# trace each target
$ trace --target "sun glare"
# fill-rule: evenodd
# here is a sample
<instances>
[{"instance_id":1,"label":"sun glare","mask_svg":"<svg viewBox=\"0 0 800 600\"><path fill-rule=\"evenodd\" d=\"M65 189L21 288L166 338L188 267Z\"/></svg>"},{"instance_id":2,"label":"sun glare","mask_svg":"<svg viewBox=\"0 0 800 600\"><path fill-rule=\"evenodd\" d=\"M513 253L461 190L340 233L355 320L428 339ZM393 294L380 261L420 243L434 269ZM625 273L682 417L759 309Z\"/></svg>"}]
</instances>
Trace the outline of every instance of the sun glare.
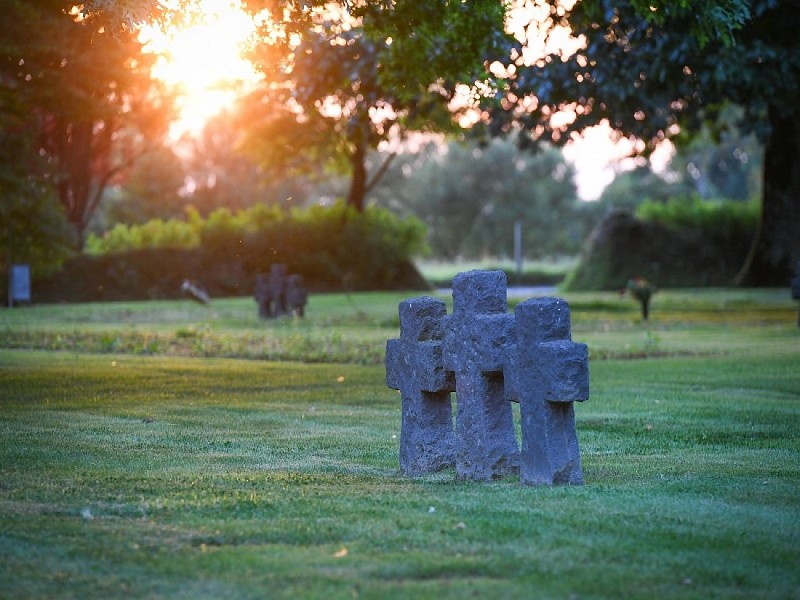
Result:
<instances>
[{"instance_id":1,"label":"sun glare","mask_svg":"<svg viewBox=\"0 0 800 600\"><path fill-rule=\"evenodd\" d=\"M261 76L243 55L248 42L255 31L255 25L251 16L243 10L241 0L197 0L188 25L180 28L173 26L163 30L156 25L144 26L139 37L145 45L145 51L159 55L152 75L172 87L176 95L179 118L172 128L171 137L177 138L185 133L198 134L208 119L233 103L237 96L260 80Z\"/></svg>"}]
</instances>

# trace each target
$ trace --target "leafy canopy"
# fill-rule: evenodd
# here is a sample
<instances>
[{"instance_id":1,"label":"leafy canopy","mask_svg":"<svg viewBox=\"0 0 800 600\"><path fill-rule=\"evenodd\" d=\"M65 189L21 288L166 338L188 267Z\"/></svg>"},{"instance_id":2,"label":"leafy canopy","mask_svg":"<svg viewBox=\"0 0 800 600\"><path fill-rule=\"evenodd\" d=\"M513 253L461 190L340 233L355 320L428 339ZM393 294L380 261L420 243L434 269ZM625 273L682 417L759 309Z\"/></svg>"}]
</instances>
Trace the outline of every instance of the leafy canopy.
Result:
<instances>
[{"instance_id":1,"label":"leafy canopy","mask_svg":"<svg viewBox=\"0 0 800 600\"><path fill-rule=\"evenodd\" d=\"M742 106L740 125L765 137L770 133L766 115L769 108L791 114L800 90L800 14L793 2L774 0L723 0L719 2L664 2L583 0L566 12L559 2L548 2L552 14L550 36L556 25L568 27L582 39L582 47L569 57L549 55L527 65L520 49L512 50L516 74L507 80L502 102L494 102L492 132L509 131L515 122L551 141L563 142L584 129L606 119L616 130L646 141L645 152L664 139L682 133L687 136L715 118L728 102ZM550 120L553 113L561 109L575 114L567 124ZM535 97L534 108L525 98Z\"/></svg>"},{"instance_id":2,"label":"leafy canopy","mask_svg":"<svg viewBox=\"0 0 800 600\"><path fill-rule=\"evenodd\" d=\"M399 0L395 2L369 2L341 8L315 6L301 11L298 4L280 12L272 6L272 18L254 55L266 76L264 86L246 102L244 125L249 129L248 147L266 163L285 172L295 170L306 173L318 170L320 163L335 171L352 173L349 202L359 209L373 182L366 182L366 153L391 138L401 137L408 131L448 131L456 127L450 105L458 90L479 81L490 84L485 62L503 52L507 43L503 29L504 8L501 3L477 0L463 2Z\"/></svg>"},{"instance_id":3,"label":"leafy canopy","mask_svg":"<svg viewBox=\"0 0 800 600\"><path fill-rule=\"evenodd\" d=\"M143 138L158 136L164 129L170 112L163 96L157 93L150 77L147 57L141 54L141 45L130 32L114 36L107 35L102 25L81 17L73 3L66 0L8 0L0 14L0 135L7 144L9 137L24 135L23 153L13 157L25 178L33 177L55 192L80 240L101 198L105 186L128 166L140 152Z\"/></svg>"}]
</instances>

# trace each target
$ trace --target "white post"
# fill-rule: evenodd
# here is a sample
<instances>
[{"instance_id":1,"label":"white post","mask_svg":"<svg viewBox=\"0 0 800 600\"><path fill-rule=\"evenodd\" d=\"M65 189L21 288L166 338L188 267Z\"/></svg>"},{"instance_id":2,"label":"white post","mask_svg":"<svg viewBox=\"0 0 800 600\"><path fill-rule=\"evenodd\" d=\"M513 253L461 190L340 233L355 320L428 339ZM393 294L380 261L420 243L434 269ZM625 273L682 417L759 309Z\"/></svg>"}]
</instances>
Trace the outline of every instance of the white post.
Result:
<instances>
[{"instance_id":1,"label":"white post","mask_svg":"<svg viewBox=\"0 0 800 600\"><path fill-rule=\"evenodd\" d=\"M514 222L514 253L516 268L517 280L520 281L522 273L523 260L522 251L522 223L519 219Z\"/></svg>"}]
</instances>

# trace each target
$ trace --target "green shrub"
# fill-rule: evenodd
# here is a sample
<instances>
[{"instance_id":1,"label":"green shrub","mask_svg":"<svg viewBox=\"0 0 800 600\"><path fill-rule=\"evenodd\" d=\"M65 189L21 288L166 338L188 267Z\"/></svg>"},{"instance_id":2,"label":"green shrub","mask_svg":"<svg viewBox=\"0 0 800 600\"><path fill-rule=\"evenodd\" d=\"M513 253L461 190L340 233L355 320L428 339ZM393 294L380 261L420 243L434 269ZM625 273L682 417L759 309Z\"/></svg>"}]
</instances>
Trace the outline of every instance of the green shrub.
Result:
<instances>
[{"instance_id":1,"label":"green shrub","mask_svg":"<svg viewBox=\"0 0 800 600\"><path fill-rule=\"evenodd\" d=\"M264 239L274 240L272 246L331 251L330 244L347 247L360 244L370 245L379 244L383 250L399 256L424 254L427 250L424 226L417 218L401 219L386 209L372 208L360 213L339 202L332 207L317 206L288 213L275 206L259 205L234 213L226 208L217 209L204 219L193 208L187 213L187 220L167 220L155 219L139 225L119 224L101 236L91 234L87 241L87 254L100 255L158 248L196 248L202 245L220 248L236 246L249 242L263 243Z\"/></svg>"},{"instance_id":2,"label":"green shrub","mask_svg":"<svg viewBox=\"0 0 800 600\"><path fill-rule=\"evenodd\" d=\"M189 221L155 219L145 223L129 225L118 224L101 236L90 234L86 242L86 253L94 255L100 255L133 251L142 249L165 248L190 248L197 247L200 243L200 231L196 223Z\"/></svg>"},{"instance_id":3,"label":"green shrub","mask_svg":"<svg viewBox=\"0 0 800 600\"><path fill-rule=\"evenodd\" d=\"M316 207L288 212L262 205L234 213L221 208L204 219L193 210L186 221L153 220L142 225L117 226L104 236L92 238L92 252L67 263L60 274L39 283L37 295L40 301L115 300L146 298L172 298L178 296L183 279L193 279L213 297L247 295L252 293L257 274L268 272L272 264L286 264L290 272L303 275L311 290L419 289L425 283L408 259L426 251L424 225L415 218L401 219L388 210L372 208L360 213L340 204L331 207Z\"/></svg>"},{"instance_id":4,"label":"green shrub","mask_svg":"<svg viewBox=\"0 0 800 600\"><path fill-rule=\"evenodd\" d=\"M694 229L715 240L724 241L750 235L755 231L759 216L759 201L755 199L747 202L737 202L724 200L718 201L704 200L696 196L672 199L667 202L647 200L636 209L635 216L641 220L658 223L676 229Z\"/></svg>"}]
</instances>

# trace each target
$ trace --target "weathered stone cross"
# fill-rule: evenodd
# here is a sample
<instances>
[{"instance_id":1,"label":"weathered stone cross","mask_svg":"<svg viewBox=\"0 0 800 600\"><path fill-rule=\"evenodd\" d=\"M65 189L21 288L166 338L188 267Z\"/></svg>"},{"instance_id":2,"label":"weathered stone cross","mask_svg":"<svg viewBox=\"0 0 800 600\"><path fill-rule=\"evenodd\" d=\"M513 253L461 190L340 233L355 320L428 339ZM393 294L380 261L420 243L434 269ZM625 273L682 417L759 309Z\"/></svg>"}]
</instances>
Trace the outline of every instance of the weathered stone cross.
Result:
<instances>
[{"instance_id":1,"label":"weathered stone cross","mask_svg":"<svg viewBox=\"0 0 800 600\"><path fill-rule=\"evenodd\" d=\"M506 349L514 340L514 327L513 316L507 313L506 278L502 271L474 271L457 275L452 282L453 296L453 315L446 319L443 352L444 365L447 370L454 372L456 388L456 471L460 478L483 480L498 478L516 471L518 467L519 454L510 403L505 398L503 373Z\"/></svg>"},{"instance_id":2,"label":"weathered stone cross","mask_svg":"<svg viewBox=\"0 0 800 600\"><path fill-rule=\"evenodd\" d=\"M587 345L571 341L570 312L566 301L556 298L536 298L519 304L515 310L517 340L516 347L510 349L507 382L508 398L520 402L522 445L520 464L520 479L523 484L538 485L565 484L583 484L583 477L575 421L573 401L585 401L589 394L588 352Z\"/></svg>"},{"instance_id":3,"label":"weathered stone cross","mask_svg":"<svg viewBox=\"0 0 800 600\"><path fill-rule=\"evenodd\" d=\"M386 351L386 378L388 387L402 391L402 413L400 447L400 467L404 474L414 476L439 470L453 465L454 455L454 440L450 394L454 387L452 373L445 372L442 359L442 321L446 314L446 307L443 301L427 297L422 297L403 301L399 307L401 338L388 340Z\"/></svg>"},{"instance_id":4,"label":"weathered stone cross","mask_svg":"<svg viewBox=\"0 0 800 600\"><path fill-rule=\"evenodd\" d=\"M585 344L571 342L569 306L558 298L537 298L519 304L513 315L507 313L506 278L502 271L474 271L457 275L453 282L453 314L447 317L444 302L426 297L407 300L400 304L401 338L388 341L386 354L387 386L401 391L403 404L400 455L401 472L415 476L454 465L460 479L487 480L504 476L519 469L521 482L527 485L582 484L583 478L572 402L588 399L588 352ZM509 400L520 402L522 451L518 449ZM451 417L450 392L455 390L457 402L455 437Z\"/></svg>"}]
</instances>

